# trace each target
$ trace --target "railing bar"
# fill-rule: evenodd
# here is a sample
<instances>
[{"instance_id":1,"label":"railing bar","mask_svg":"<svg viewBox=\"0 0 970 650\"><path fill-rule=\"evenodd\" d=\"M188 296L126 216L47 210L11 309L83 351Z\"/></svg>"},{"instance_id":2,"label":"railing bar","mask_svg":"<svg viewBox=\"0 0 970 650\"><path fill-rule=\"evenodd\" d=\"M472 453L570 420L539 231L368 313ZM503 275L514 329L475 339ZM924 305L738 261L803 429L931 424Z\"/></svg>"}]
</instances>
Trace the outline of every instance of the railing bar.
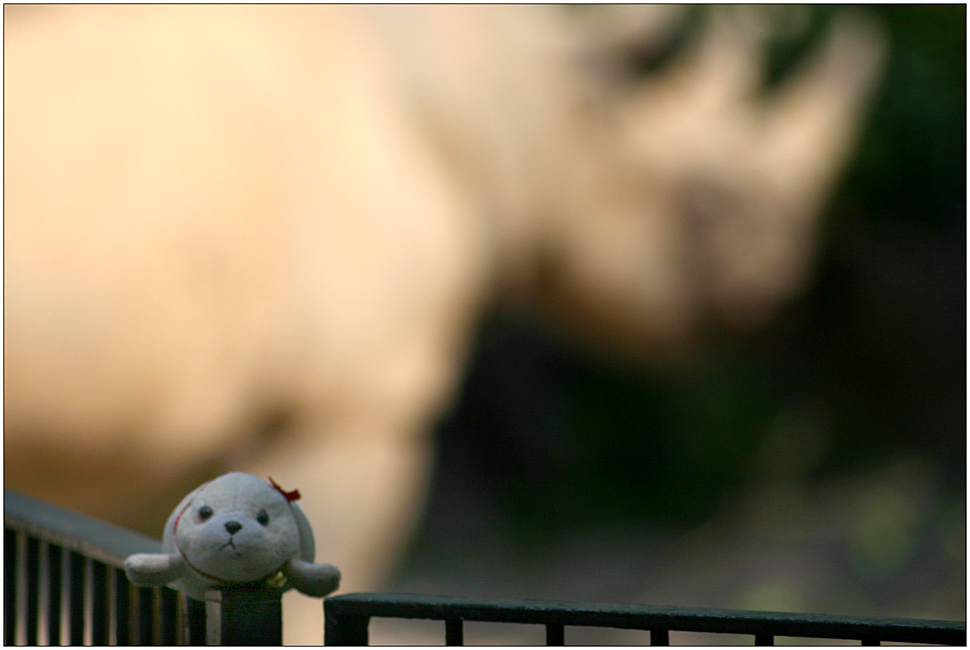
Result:
<instances>
[{"instance_id":1,"label":"railing bar","mask_svg":"<svg viewBox=\"0 0 970 650\"><path fill-rule=\"evenodd\" d=\"M463 621L460 619L452 619L445 619L446 636L445 643L446 646L463 646Z\"/></svg>"},{"instance_id":2,"label":"railing bar","mask_svg":"<svg viewBox=\"0 0 970 650\"><path fill-rule=\"evenodd\" d=\"M666 629L650 629L650 646L670 646L669 637L669 631Z\"/></svg>"},{"instance_id":3,"label":"railing bar","mask_svg":"<svg viewBox=\"0 0 970 650\"><path fill-rule=\"evenodd\" d=\"M125 558L134 553L160 553L160 542L129 530L87 517L36 499L5 489L4 494L4 517L5 527L54 543L67 549L122 569Z\"/></svg>"},{"instance_id":4,"label":"railing bar","mask_svg":"<svg viewBox=\"0 0 970 650\"><path fill-rule=\"evenodd\" d=\"M91 560L91 615L92 645L110 645L110 636L111 620L113 616L110 599L110 586L108 566L100 561Z\"/></svg>"},{"instance_id":5,"label":"railing bar","mask_svg":"<svg viewBox=\"0 0 970 650\"><path fill-rule=\"evenodd\" d=\"M27 629L28 625L27 614L27 534L17 532L15 542L15 566L16 584L14 614L15 623L14 640L15 645L27 645Z\"/></svg>"},{"instance_id":6,"label":"railing bar","mask_svg":"<svg viewBox=\"0 0 970 650\"><path fill-rule=\"evenodd\" d=\"M128 586L129 592L129 603L130 637L132 645L148 645L144 637L144 626L142 620L141 589L130 582Z\"/></svg>"},{"instance_id":7,"label":"railing bar","mask_svg":"<svg viewBox=\"0 0 970 650\"><path fill-rule=\"evenodd\" d=\"M565 646L564 633L564 625L555 623L546 623L546 646Z\"/></svg>"},{"instance_id":8,"label":"railing bar","mask_svg":"<svg viewBox=\"0 0 970 650\"><path fill-rule=\"evenodd\" d=\"M357 614L345 608L341 611L334 607L331 599L324 600L325 622L324 644L342 646L367 646L369 639L369 623L371 616Z\"/></svg>"},{"instance_id":9,"label":"railing bar","mask_svg":"<svg viewBox=\"0 0 970 650\"><path fill-rule=\"evenodd\" d=\"M18 588L17 569L17 534L12 530L5 528L4 535L4 592L6 596L4 600L4 646L13 646L16 642L17 613L16 606L17 600L16 596Z\"/></svg>"},{"instance_id":10,"label":"railing bar","mask_svg":"<svg viewBox=\"0 0 970 650\"><path fill-rule=\"evenodd\" d=\"M63 562L64 552L62 548L56 545L47 543L46 563L48 568L47 593L48 598L47 611L47 645L61 645L63 583Z\"/></svg>"},{"instance_id":11,"label":"railing bar","mask_svg":"<svg viewBox=\"0 0 970 650\"><path fill-rule=\"evenodd\" d=\"M107 622L108 645L114 646L125 645L121 630L126 625L122 621L120 610L124 607L122 602L126 595L122 593L123 587L119 582L116 568L106 564L106 582L108 587Z\"/></svg>"},{"instance_id":12,"label":"railing bar","mask_svg":"<svg viewBox=\"0 0 970 650\"><path fill-rule=\"evenodd\" d=\"M186 598L184 594L176 592L177 633L176 645L188 645L189 634L188 627L188 616Z\"/></svg>"},{"instance_id":13,"label":"railing bar","mask_svg":"<svg viewBox=\"0 0 970 650\"><path fill-rule=\"evenodd\" d=\"M140 587L136 589L137 597L138 633L137 645L157 645L153 637L153 588L147 587Z\"/></svg>"},{"instance_id":14,"label":"railing bar","mask_svg":"<svg viewBox=\"0 0 970 650\"><path fill-rule=\"evenodd\" d=\"M165 587L159 588L160 605L159 609L160 617L160 644L166 646L178 645L178 629L179 625L178 606L178 592L172 589Z\"/></svg>"},{"instance_id":15,"label":"railing bar","mask_svg":"<svg viewBox=\"0 0 970 650\"><path fill-rule=\"evenodd\" d=\"M131 636L131 625L130 606L131 592L127 578L123 569L112 568L110 570L114 602L111 607L114 618L112 625L112 644L117 645L130 645L132 641Z\"/></svg>"},{"instance_id":16,"label":"railing bar","mask_svg":"<svg viewBox=\"0 0 970 650\"><path fill-rule=\"evenodd\" d=\"M26 645L34 646L38 645L38 630L40 622L39 609L39 586L37 578L39 573L40 547L40 540L28 536L26 550L26 573L27 579L26 602Z\"/></svg>"},{"instance_id":17,"label":"railing bar","mask_svg":"<svg viewBox=\"0 0 970 650\"><path fill-rule=\"evenodd\" d=\"M327 616L336 616L338 621L351 616L437 619L460 618L464 620L535 624L556 623L647 630L670 630L732 634L756 634L839 639L867 637L893 641L963 645L967 641L964 622L840 616L670 607L482 599L478 600L407 594L346 594L326 599Z\"/></svg>"},{"instance_id":18,"label":"railing bar","mask_svg":"<svg viewBox=\"0 0 970 650\"><path fill-rule=\"evenodd\" d=\"M116 584L115 567L105 566L106 606L106 610L104 618L106 622L106 631L107 645L115 646L118 645L118 636L117 632L118 624L118 605L119 597Z\"/></svg>"},{"instance_id":19,"label":"railing bar","mask_svg":"<svg viewBox=\"0 0 970 650\"><path fill-rule=\"evenodd\" d=\"M149 641L146 637L143 621L142 608L141 603L143 599L141 588L129 582L127 586L129 597L129 637L131 645L148 645Z\"/></svg>"},{"instance_id":20,"label":"railing bar","mask_svg":"<svg viewBox=\"0 0 970 650\"><path fill-rule=\"evenodd\" d=\"M68 644L72 646L84 645L85 615L85 582L84 578L85 562L83 556L71 550L69 554L69 585L68 589L69 599L69 622L68 631L69 635Z\"/></svg>"},{"instance_id":21,"label":"railing bar","mask_svg":"<svg viewBox=\"0 0 970 650\"><path fill-rule=\"evenodd\" d=\"M43 540L37 540L37 568L34 580L36 584L37 594L36 604L37 608L36 625L36 645L44 646L49 645L49 621L50 593L49 544Z\"/></svg>"},{"instance_id":22,"label":"railing bar","mask_svg":"<svg viewBox=\"0 0 970 650\"><path fill-rule=\"evenodd\" d=\"M71 644L70 632L71 624L71 555L69 551L62 547L61 550L61 586L60 645L67 646Z\"/></svg>"},{"instance_id":23,"label":"railing bar","mask_svg":"<svg viewBox=\"0 0 970 650\"><path fill-rule=\"evenodd\" d=\"M210 589L205 592L206 599L205 603L207 616L207 643L218 645L282 645L282 619L281 590L266 586L259 587L226 589L222 590Z\"/></svg>"},{"instance_id":24,"label":"railing bar","mask_svg":"<svg viewBox=\"0 0 970 650\"><path fill-rule=\"evenodd\" d=\"M150 601L151 605L151 645L162 645L161 639L162 637L162 623L161 587L151 587L151 597Z\"/></svg>"},{"instance_id":25,"label":"railing bar","mask_svg":"<svg viewBox=\"0 0 970 650\"><path fill-rule=\"evenodd\" d=\"M205 603L195 599L184 597L186 609L188 636L187 645L198 646L205 645L206 635Z\"/></svg>"},{"instance_id":26,"label":"railing bar","mask_svg":"<svg viewBox=\"0 0 970 650\"><path fill-rule=\"evenodd\" d=\"M84 645L94 645L94 617L95 613L94 606L94 578L93 574L94 564L94 560L89 557L84 557L83 562L83 575L82 579L83 591L83 608L84 624L83 622Z\"/></svg>"},{"instance_id":27,"label":"railing bar","mask_svg":"<svg viewBox=\"0 0 970 650\"><path fill-rule=\"evenodd\" d=\"M139 606L139 596L137 587L126 579L125 588L127 592L128 622L128 643L131 645L141 645L140 633Z\"/></svg>"},{"instance_id":28,"label":"railing bar","mask_svg":"<svg viewBox=\"0 0 970 650\"><path fill-rule=\"evenodd\" d=\"M176 639L174 645L187 645L187 640L188 636L187 629L187 622L184 595L177 591L175 595L176 619Z\"/></svg>"}]
</instances>

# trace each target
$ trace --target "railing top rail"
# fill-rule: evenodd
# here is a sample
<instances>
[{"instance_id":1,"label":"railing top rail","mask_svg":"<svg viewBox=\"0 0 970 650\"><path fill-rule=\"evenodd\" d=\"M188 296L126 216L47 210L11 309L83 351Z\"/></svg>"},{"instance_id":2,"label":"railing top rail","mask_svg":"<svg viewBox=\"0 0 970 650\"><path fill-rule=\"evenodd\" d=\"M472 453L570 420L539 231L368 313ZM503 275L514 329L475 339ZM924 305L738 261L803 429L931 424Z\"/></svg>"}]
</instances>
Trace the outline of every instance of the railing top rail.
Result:
<instances>
[{"instance_id":1,"label":"railing top rail","mask_svg":"<svg viewBox=\"0 0 970 650\"><path fill-rule=\"evenodd\" d=\"M842 639L876 639L887 641L965 645L966 622L891 618L859 617L656 606L598 604L521 600L476 599L406 594L354 593L328 598L325 602L328 616L372 616L398 618L456 619L478 621L611 627L633 629L661 629L679 631L725 633Z\"/></svg>"},{"instance_id":2,"label":"railing top rail","mask_svg":"<svg viewBox=\"0 0 970 650\"><path fill-rule=\"evenodd\" d=\"M161 553L161 545L159 541L99 520L75 513L4 488L4 526L79 553L118 568L123 568L126 556L136 553Z\"/></svg>"}]
</instances>

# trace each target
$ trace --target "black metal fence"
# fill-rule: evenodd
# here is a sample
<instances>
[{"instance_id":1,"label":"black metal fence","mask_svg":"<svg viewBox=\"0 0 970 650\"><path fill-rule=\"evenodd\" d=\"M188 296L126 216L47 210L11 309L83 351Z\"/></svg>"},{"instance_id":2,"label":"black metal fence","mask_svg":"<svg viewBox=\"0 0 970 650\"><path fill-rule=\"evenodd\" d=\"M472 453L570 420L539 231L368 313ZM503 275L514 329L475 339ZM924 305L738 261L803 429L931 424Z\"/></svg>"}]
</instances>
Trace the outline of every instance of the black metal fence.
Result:
<instances>
[{"instance_id":1,"label":"black metal fence","mask_svg":"<svg viewBox=\"0 0 970 650\"><path fill-rule=\"evenodd\" d=\"M133 553L160 553L159 541L5 490L4 495L4 645L280 645L282 640L281 590L265 588L209 591L205 603L186 598L169 588L141 588L129 583L123 569L124 558ZM515 600L475 600L407 594L346 594L324 600L326 645L367 645L371 617L443 620L446 645L463 645L465 621L545 625L547 645L565 645L567 626L593 626L650 631L650 645L670 645L670 631L751 635L756 645L771 645L778 638L857 640L868 646L886 642L966 645L966 627L964 622L848 617L632 605L608 605Z\"/></svg>"},{"instance_id":2,"label":"black metal fence","mask_svg":"<svg viewBox=\"0 0 970 650\"><path fill-rule=\"evenodd\" d=\"M126 556L136 553L159 553L161 549L159 541L45 503L4 489L4 645L244 645L253 644L280 645L282 640L281 591L268 589L209 591L206 603L188 599L169 587L143 588L129 582L123 568Z\"/></svg>"},{"instance_id":3,"label":"black metal fence","mask_svg":"<svg viewBox=\"0 0 970 650\"><path fill-rule=\"evenodd\" d=\"M431 619L445 621L445 645L463 645L463 621L478 621L545 625L547 645L565 645L565 626L593 626L650 631L650 645L669 645L669 631L700 632L751 635L756 645L772 645L776 636L822 639L857 640L864 645L879 645L881 641L953 645L966 645L965 623L946 621L850 617L690 608L568 603L521 600L472 600L447 597L404 594L365 594L338 595L325 600L326 625L325 640L327 645L366 645L368 641L368 625L371 617Z\"/></svg>"},{"instance_id":4,"label":"black metal fence","mask_svg":"<svg viewBox=\"0 0 970 650\"><path fill-rule=\"evenodd\" d=\"M123 569L124 558L132 553L160 553L158 541L72 513L31 498L4 490L4 616L6 645L155 644L173 645L178 642L178 594L170 589L137 588L129 583Z\"/></svg>"}]
</instances>

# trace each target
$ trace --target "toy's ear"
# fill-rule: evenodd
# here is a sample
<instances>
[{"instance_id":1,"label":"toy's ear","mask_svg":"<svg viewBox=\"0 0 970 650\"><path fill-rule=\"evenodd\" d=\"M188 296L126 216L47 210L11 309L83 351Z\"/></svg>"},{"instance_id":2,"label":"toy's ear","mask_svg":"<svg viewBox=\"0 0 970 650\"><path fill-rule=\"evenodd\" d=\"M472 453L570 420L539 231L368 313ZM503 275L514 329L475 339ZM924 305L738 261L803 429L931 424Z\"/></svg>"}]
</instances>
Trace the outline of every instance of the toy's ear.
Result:
<instances>
[{"instance_id":1,"label":"toy's ear","mask_svg":"<svg viewBox=\"0 0 970 650\"><path fill-rule=\"evenodd\" d=\"M299 531L300 541L299 559L312 563L315 558L315 543L312 529L307 518L301 509L295 503L291 503L292 508Z\"/></svg>"},{"instance_id":2,"label":"toy's ear","mask_svg":"<svg viewBox=\"0 0 970 650\"><path fill-rule=\"evenodd\" d=\"M324 597L338 588L340 579L340 572L338 568L329 564L316 564L303 561L297 558L293 558L284 565L283 572L297 590L306 595L313 597Z\"/></svg>"},{"instance_id":3,"label":"toy's ear","mask_svg":"<svg viewBox=\"0 0 970 650\"><path fill-rule=\"evenodd\" d=\"M285 496L290 505L298 529L299 541L298 558L306 562L312 563L315 558L315 546L313 533L309 521L299 506L295 501L301 498L299 490L295 490L288 492L282 488L270 477L267 482L277 491Z\"/></svg>"},{"instance_id":4,"label":"toy's ear","mask_svg":"<svg viewBox=\"0 0 970 650\"><path fill-rule=\"evenodd\" d=\"M136 585L149 587L165 585L183 576L187 567L180 555L164 554L135 554L128 557L125 562L125 571L129 580Z\"/></svg>"}]
</instances>

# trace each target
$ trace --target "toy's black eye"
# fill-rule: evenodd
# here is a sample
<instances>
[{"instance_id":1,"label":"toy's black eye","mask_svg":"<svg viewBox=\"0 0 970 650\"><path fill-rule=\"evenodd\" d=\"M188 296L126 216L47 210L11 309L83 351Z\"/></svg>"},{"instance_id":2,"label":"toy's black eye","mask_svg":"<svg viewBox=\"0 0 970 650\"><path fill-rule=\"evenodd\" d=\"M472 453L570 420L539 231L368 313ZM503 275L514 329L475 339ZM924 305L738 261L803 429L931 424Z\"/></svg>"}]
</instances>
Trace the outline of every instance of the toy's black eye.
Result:
<instances>
[{"instance_id":1,"label":"toy's black eye","mask_svg":"<svg viewBox=\"0 0 970 650\"><path fill-rule=\"evenodd\" d=\"M212 508L206 505L204 505L199 509L198 513L201 520L206 520L212 516L213 512Z\"/></svg>"},{"instance_id":2,"label":"toy's black eye","mask_svg":"<svg viewBox=\"0 0 970 650\"><path fill-rule=\"evenodd\" d=\"M269 522L269 516L265 510L260 510L257 514L256 519L259 524L266 526Z\"/></svg>"}]
</instances>

